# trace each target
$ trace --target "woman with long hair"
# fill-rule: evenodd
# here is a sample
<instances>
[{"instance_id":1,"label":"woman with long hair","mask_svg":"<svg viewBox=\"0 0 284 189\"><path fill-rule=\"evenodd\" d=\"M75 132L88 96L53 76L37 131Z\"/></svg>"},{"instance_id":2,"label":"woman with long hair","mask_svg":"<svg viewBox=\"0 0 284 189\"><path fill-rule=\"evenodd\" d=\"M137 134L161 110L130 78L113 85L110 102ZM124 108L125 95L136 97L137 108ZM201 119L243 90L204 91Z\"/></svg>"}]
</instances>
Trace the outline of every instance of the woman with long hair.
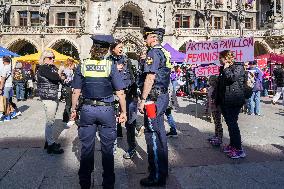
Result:
<instances>
[{"instance_id":1,"label":"woman with long hair","mask_svg":"<svg viewBox=\"0 0 284 189\"><path fill-rule=\"evenodd\" d=\"M131 159L136 153L136 149L135 151L136 146L135 133L136 124L137 112L137 101L138 103L137 86L135 80L134 72L130 61L123 53L123 44L121 40L117 39L110 47L111 56L119 71L122 75L123 81L124 81L126 97L126 105L128 121L126 122L125 126L127 130L127 140L129 147L127 151L123 156L126 159ZM118 134L121 134L119 130L119 124L118 127Z\"/></svg>"},{"instance_id":2,"label":"woman with long hair","mask_svg":"<svg viewBox=\"0 0 284 189\"><path fill-rule=\"evenodd\" d=\"M228 128L230 139L230 144L224 147L224 151L230 158L235 159L242 158L246 156L246 155L242 147L241 140L241 136L238 124L238 118L240 111L242 107L245 103L245 92L244 88L245 78L245 72L243 64L238 62L235 62L233 53L229 49L224 51L220 52L219 58L221 65L219 79L216 94L216 105L221 107L221 110Z\"/></svg>"}]
</instances>

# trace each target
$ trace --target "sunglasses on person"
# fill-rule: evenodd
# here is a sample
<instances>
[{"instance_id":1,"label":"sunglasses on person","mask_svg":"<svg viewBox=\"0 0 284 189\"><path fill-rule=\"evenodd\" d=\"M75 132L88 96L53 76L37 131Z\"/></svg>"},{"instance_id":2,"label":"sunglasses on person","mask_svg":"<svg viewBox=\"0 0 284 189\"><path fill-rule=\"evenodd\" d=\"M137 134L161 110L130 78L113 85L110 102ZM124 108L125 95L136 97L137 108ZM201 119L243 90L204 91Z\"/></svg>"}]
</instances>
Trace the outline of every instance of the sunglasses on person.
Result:
<instances>
[{"instance_id":1,"label":"sunglasses on person","mask_svg":"<svg viewBox=\"0 0 284 189\"><path fill-rule=\"evenodd\" d=\"M45 57L48 58L50 60L54 60L55 59L54 55L53 57Z\"/></svg>"}]
</instances>

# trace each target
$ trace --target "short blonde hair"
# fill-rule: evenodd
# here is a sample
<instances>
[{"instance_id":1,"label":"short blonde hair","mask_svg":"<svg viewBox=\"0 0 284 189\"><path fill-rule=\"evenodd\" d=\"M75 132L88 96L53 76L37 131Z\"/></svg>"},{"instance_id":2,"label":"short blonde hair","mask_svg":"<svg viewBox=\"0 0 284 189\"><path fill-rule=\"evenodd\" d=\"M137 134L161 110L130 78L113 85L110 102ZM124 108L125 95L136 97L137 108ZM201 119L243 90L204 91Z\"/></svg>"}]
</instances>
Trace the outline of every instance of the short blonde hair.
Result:
<instances>
[{"instance_id":1,"label":"short blonde hair","mask_svg":"<svg viewBox=\"0 0 284 189\"><path fill-rule=\"evenodd\" d=\"M55 56L52 50L44 50L41 55L39 62L40 65L43 65L44 63L44 59L50 57L54 57Z\"/></svg>"}]
</instances>

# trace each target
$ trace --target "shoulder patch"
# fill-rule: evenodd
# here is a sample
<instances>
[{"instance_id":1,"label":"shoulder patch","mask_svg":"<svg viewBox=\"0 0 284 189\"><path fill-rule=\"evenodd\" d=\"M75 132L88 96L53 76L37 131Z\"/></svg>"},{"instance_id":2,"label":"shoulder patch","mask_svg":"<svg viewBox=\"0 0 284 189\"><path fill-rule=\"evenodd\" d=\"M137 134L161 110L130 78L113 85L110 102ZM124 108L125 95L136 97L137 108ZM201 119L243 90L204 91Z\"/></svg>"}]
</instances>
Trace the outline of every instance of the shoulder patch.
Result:
<instances>
[{"instance_id":1,"label":"shoulder patch","mask_svg":"<svg viewBox=\"0 0 284 189\"><path fill-rule=\"evenodd\" d=\"M147 57L146 62L149 66L150 65L153 63L153 58L149 57Z\"/></svg>"}]
</instances>

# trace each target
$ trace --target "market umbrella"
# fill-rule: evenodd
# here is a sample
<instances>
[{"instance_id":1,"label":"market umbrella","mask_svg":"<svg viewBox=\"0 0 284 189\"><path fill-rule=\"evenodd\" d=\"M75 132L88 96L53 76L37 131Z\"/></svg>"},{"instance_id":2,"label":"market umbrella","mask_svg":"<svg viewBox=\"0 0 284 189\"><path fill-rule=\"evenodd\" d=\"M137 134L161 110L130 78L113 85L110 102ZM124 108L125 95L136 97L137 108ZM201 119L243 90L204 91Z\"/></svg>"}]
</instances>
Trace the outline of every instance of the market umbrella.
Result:
<instances>
[{"instance_id":1,"label":"market umbrella","mask_svg":"<svg viewBox=\"0 0 284 189\"><path fill-rule=\"evenodd\" d=\"M1 46L0 47L0 57L7 56L15 57L19 57L20 55L17 54Z\"/></svg>"},{"instance_id":2,"label":"market umbrella","mask_svg":"<svg viewBox=\"0 0 284 189\"><path fill-rule=\"evenodd\" d=\"M181 63L184 62L186 55L187 54L185 54L181 52L180 52L172 47L172 46L167 43L163 46L167 51L169 51L171 55L171 62Z\"/></svg>"},{"instance_id":3,"label":"market umbrella","mask_svg":"<svg viewBox=\"0 0 284 189\"><path fill-rule=\"evenodd\" d=\"M27 55L16 58L14 58L15 61L22 62L34 63L37 64L39 60L42 53L40 50L38 53ZM47 50L49 50L53 51L53 52L55 56L55 64L59 64L63 62L66 62L68 58L69 59L71 59L75 60L71 57L66 55L61 54L53 49L48 48ZM77 63L76 59L75 62Z\"/></svg>"}]
</instances>

